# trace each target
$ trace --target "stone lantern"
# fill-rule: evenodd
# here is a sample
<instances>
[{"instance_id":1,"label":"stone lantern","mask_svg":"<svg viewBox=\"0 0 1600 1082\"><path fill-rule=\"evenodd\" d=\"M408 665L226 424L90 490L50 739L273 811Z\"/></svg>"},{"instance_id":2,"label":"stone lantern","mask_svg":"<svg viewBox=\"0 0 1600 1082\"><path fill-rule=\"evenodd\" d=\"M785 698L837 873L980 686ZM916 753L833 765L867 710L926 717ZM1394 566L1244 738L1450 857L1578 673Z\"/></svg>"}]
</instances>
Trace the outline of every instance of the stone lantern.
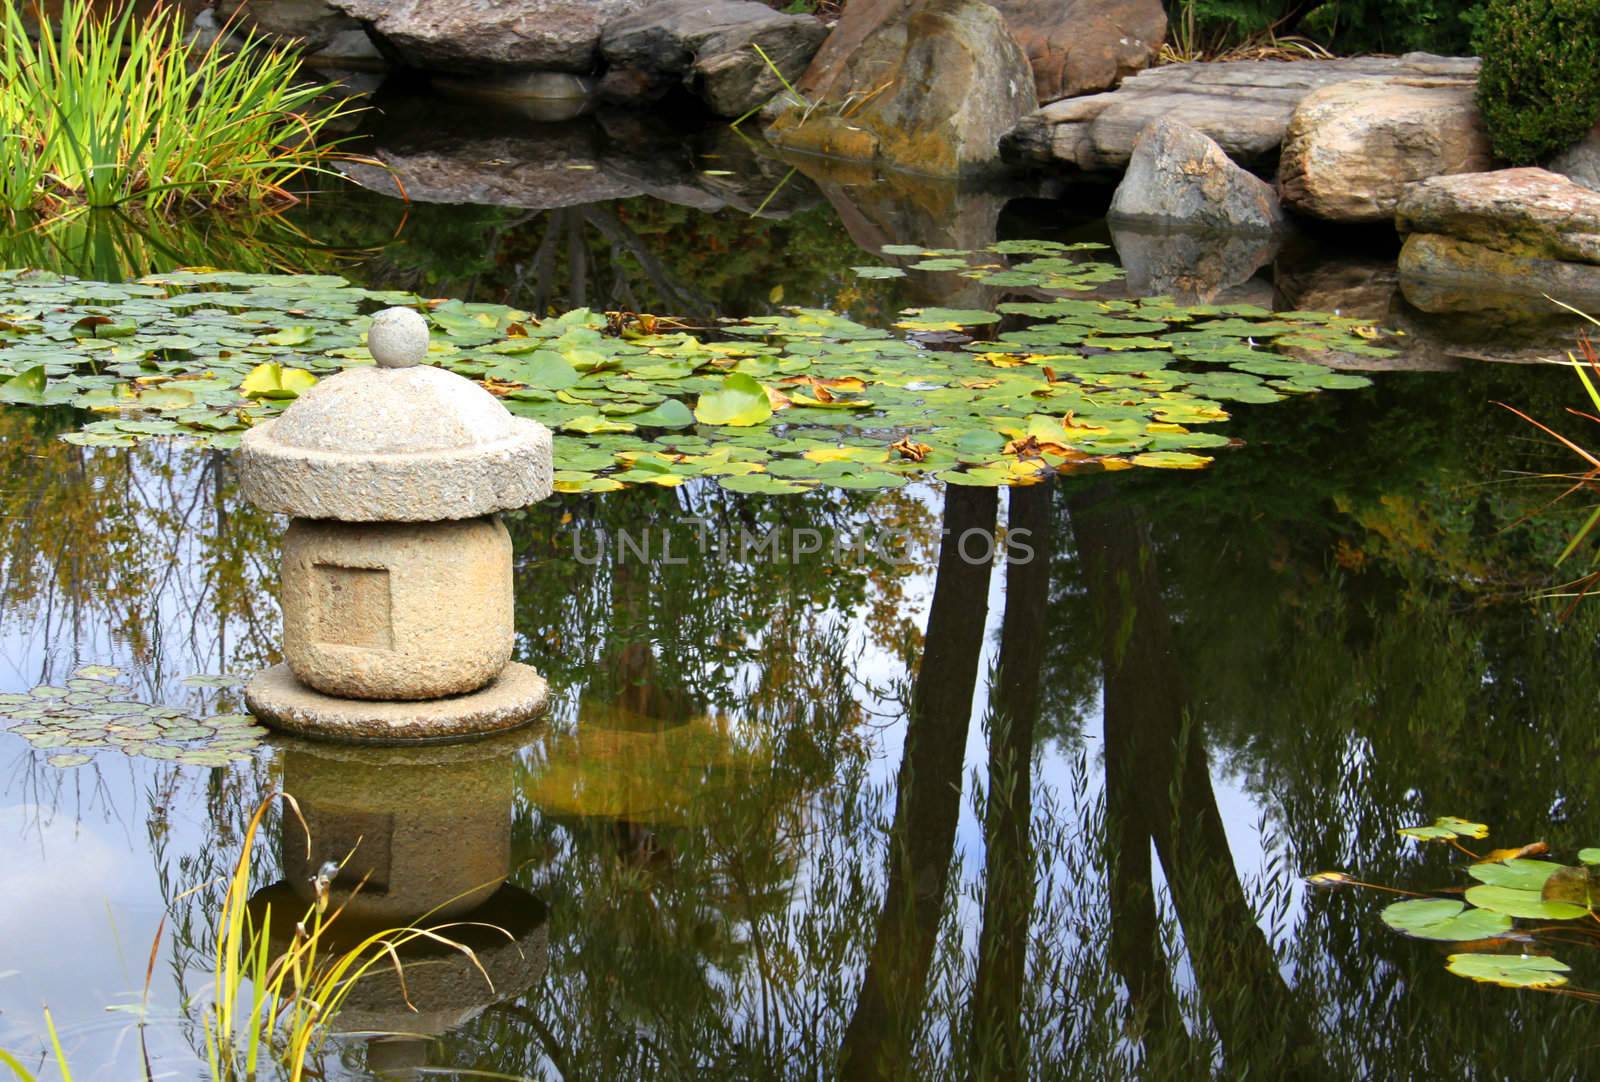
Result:
<instances>
[{"instance_id":1,"label":"stone lantern","mask_svg":"<svg viewBox=\"0 0 1600 1082\"><path fill-rule=\"evenodd\" d=\"M246 432L238 466L244 496L263 510L291 515L281 560L284 663L258 674L245 690L249 709L268 725L314 737L364 741L421 741L457 738L510 728L531 720L545 707L546 683L531 667L510 661L514 642L512 545L497 513L538 502L551 492L551 434L542 424L514 417L482 387L454 373L421 365L430 337L425 319L410 309L390 308L374 318L367 343L377 365L347 369L314 385L277 417Z\"/></svg>"}]
</instances>

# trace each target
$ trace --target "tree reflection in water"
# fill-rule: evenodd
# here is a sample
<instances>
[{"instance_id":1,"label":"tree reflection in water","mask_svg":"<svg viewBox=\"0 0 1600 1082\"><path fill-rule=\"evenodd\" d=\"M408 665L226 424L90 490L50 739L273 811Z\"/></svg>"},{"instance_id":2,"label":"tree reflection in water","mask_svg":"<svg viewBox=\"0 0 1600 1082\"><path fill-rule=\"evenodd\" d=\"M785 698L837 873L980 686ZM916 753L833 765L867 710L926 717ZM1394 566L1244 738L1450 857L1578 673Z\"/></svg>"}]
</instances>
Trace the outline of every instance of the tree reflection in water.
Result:
<instances>
[{"instance_id":1,"label":"tree reflection in water","mask_svg":"<svg viewBox=\"0 0 1600 1082\"><path fill-rule=\"evenodd\" d=\"M1395 843L1392 829L1425 811L1473 814L1561 847L1593 843L1592 704L1600 682L1599 615L1561 625L1528 606L1482 603L1534 578L1565 524L1504 530L1524 509L1508 492L1468 490L1493 450L1455 437L1470 428L1450 412L1326 417L1339 404L1308 403L1256 421L1249 449L1208 476L1017 490L751 500L703 488L559 501L511 518L519 558L519 650L561 689L554 717L503 751L508 883L538 913L549 951L527 991L464 1002L454 1024L407 1051L415 1063L533 1077L1180 1078L1581 1078L1584 1015L1565 1003L1511 998L1450 979L1429 949L1391 935L1361 899L1301 897L1298 873L1339 865L1394 883L1437 882L1438 870ZM235 500L225 463L164 446L106 453L61 445L37 418L0 413L9 482L0 530L0 595L12 682L30 683L103 648L83 645L118 628L106 652L153 690L196 668L249 667L272 648L271 558L278 526ZM251 769L196 772L155 764L138 776L150 851L171 916L156 998L200 988L216 891L183 892L215 876L265 789L309 776L297 751L279 748ZM920 539L916 563L740 560L697 551L689 511L722 529L905 523ZM1002 508L1008 529L1030 529L1033 562L964 564L936 530L992 529ZM573 560L573 530L654 531L654 555ZM362 815L430 814L406 781L364 791ZM1396 476L1389 441L1401 419L1430 460ZM362 1077L366 1052L350 1042L324 1065L332 1077ZM1256 453L1275 471L1305 455L1296 486L1265 484ZM1297 441L1321 419L1327 442L1286 452L1278 424ZM284 879L284 861L263 849L256 884ZM423 792L455 775L423 766L413 773ZM171 827L200 817L201 836ZM1274 840L1251 835L1256 814Z\"/></svg>"}]
</instances>

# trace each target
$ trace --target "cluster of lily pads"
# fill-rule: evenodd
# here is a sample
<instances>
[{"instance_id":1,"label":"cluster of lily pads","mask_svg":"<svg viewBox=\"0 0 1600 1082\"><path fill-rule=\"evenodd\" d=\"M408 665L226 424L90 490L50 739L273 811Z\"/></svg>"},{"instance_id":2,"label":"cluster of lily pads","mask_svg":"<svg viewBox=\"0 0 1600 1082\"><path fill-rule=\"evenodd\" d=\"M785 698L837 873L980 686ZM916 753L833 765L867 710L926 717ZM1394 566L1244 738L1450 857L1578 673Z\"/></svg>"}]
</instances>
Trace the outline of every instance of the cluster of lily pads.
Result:
<instances>
[{"instance_id":1,"label":"cluster of lily pads","mask_svg":"<svg viewBox=\"0 0 1600 1082\"><path fill-rule=\"evenodd\" d=\"M120 751L130 756L176 761L190 766L223 766L248 759L267 733L247 714L229 714L195 717L178 708L138 701L128 688L116 682L122 671L105 665L80 667L63 685L41 685L22 693L0 693L0 727L25 739L33 748L52 752L46 762L61 769L90 764L93 751ZM214 687L238 684L231 678L199 675L183 680L189 686Z\"/></svg>"},{"instance_id":2,"label":"cluster of lily pads","mask_svg":"<svg viewBox=\"0 0 1600 1082\"><path fill-rule=\"evenodd\" d=\"M149 437L187 435L227 449L245 428L278 410L319 376L370 360L363 339L371 312L392 304L416 305L434 327L429 362L478 380L512 410L556 429L556 487L567 492L609 491L633 484L675 485L704 476L735 492L790 493L813 487L889 488L921 474L968 486L1027 484L1069 469L1202 468L1228 437L1196 428L1227 419L1225 402L1271 402L1290 395L1367 385L1367 381L1304 358L1310 353L1382 354L1374 329L1325 313L1275 313L1249 305L1179 306L1164 298L1109 300L1062 298L1057 292L1086 289L1116 269L1074 258L1075 246L1031 241L1001 243L982 253L916 249L920 266L1015 290L1036 288L1040 299L1002 303L997 310L908 308L892 330L867 326L830 311L803 308L693 329L665 318L580 309L544 319L504 305L422 300L409 294L361 289L337 277L175 272L120 285L81 281L38 272L0 272L0 402L70 405L104 415L64 438L83 444L124 445Z\"/></svg>"},{"instance_id":3,"label":"cluster of lily pads","mask_svg":"<svg viewBox=\"0 0 1600 1082\"><path fill-rule=\"evenodd\" d=\"M1543 842L1476 855L1462 841L1485 838L1488 826L1454 817L1443 817L1428 825L1404 828L1400 834L1418 841L1448 843L1471 859L1465 870L1473 885L1417 895L1389 905L1380 914L1386 925L1408 936L1425 940L1466 944L1472 949L1448 955L1447 970L1468 979L1515 988L1546 989L1567 985L1570 967L1548 952L1547 942L1573 943L1573 932L1588 930L1600 901L1600 847L1579 850L1577 866L1534 858L1549 852ZM1370 886L1337 871L1310 876L1310 883L1320 886ZM1584 921L1582 928L1566 922Z\"/></svg>"}]
</instances>

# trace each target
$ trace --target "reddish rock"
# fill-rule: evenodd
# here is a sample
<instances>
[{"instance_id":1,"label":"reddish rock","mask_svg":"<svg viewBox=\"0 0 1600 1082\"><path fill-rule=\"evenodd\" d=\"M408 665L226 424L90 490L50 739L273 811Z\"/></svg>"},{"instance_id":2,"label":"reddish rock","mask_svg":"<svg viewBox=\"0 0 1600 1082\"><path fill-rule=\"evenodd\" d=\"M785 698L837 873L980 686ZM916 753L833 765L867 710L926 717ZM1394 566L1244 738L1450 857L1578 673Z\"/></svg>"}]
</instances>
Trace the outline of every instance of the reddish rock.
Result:
<instances>
[{"instance_id":1,"label":"reddish rock","mask_svg":"<svg viewBox=\"0 0 1600 1082\"><path fill-rule=\"evenodd\" d=\"M1034 73L1037 98L1042 103L1114 87L1126 76L1150 66L1166 38L1167 18L1160 0L992 0L1028 57Z\"/></svg>"}]
</instances>

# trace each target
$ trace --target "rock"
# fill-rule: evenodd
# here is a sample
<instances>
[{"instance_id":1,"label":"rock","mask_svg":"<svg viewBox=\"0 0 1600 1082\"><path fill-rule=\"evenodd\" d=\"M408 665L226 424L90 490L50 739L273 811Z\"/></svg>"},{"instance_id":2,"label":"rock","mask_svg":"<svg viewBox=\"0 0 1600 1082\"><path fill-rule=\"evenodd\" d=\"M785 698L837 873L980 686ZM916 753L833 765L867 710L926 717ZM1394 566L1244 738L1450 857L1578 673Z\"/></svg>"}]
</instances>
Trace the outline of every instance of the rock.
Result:
<instances>
[{"instance_id":1,"label":"rock","mask_svg":"<svg viewBox=\"0 0 1600 1082\"><path fill-rule=\"evenodd\" d=\"M1472 82L1448 81L1431 85L1381 80L1363 80L1332 85L1307 94L1291 116L1282 150L1279 173L1282 200L1292 210L1323 219L1345 222L1376 222L1390 219L1406 185L1431 177L1484 171L1493 167L1493 157L1474 98L1475 88Z\"/></svg>"},{"instance_id":2,"label":"rock","mask_svg":"<svg viewBox=\"0 0 1600 1082\"><path fill-rule=\"evenodd\" d=\"M1168 18L1159 0L992 0L1026 54L1034 72L1036 96L1041 103L1114 87L1125 77L1151 65L1165 40Z\"/></svg>"},{"instance_id":3,"label":"rock","mask_svg":"<svg viewBox=\"0 0 1600 1082\"><path fill-rule=\"evenodd\" d=\"M1127 171L1112 200L1107 217L1121 221L1207 230L1270 233L1283 226L1282 210L1272 186L1233 163L1215 142L1179 120L1167 118L1150 123L1136 142Z\"/></svg>"},{"instance_id":4,"label":"rock","mask_svg":"<svg viewBox=\"0 0 1600 1082\"><path fill-rule=\"evenodd\" d=\"M1519 304L1505 298L1551 296L1581 307L1600 305L1600 194L1544 169L1522 168L1431 179L1409 186L1396 209L1396 223L1402 233L1408 234L1399 262L1403 290L1416 305L1430 311L1471 310L1489 305L1513 311ZM1535 302L1540 311L1555 311L1548 303Z\"/></svg>"},{"instance_id":5,"label":"rock","mask_svg":"<svg viewBox=\"0 0 1600 1082\"><path fill-rule=\"evenodd\" d=\"M1443 58L1421 53L1397 58L1366 57L1334 60L1213 62L1163 65L1130 75L1116 91L1060 100L1025 117L1001 143L1006 159L1022 164L1065 165L1088 171L1120 170L1127 164L1138 135L1151 121L1174 114L1218 143L1234 161L1247 167L1273 162L1295 109L1309 93L1322 87L1358 79L1475 79L1478 65L1475 58Z\"/></svg>"},{"instance_id":6,"label":"rock","mask_svg":"<svg viewBox=\"0 0 1600 1082\"><path fill-rule=\"evenodd\" d=\"M920 0L907 6L900 17L885 21L855 49L844 55L827 48L846 28L844 20L815 58L803 81L812 106L788 108L768 129L768 138L782 148L858 160L876 160L892 167L935 176L952 176L989 169L995 165L998 139L1037 107L1028 60L994 9L978 0Z\"/></svg>"},{"instance_id":7,"label":"rock","mask_svg":"<svg viewBox=\"0 0 1600 1082\"><path fill-rule=\"evenodd\" d=\"M369 326L367 340L368 350L378 368L403 368L417 365L426 358L430 342L430 330L426 320L413 309L394 307L381 311L374 315Z\"/></svg>"},{"instance_id":8,"label":"rock","mask_svg":"<svg viewBox=\"0 0 1600 1082\"><path fill-rule=\"evenodd\" d=\"M1592 190L1600 192L1600 123L1585 138L1570 148L1560 153L1547 164L1548 169Z\"/></svg>"},{"instance_id":9,"label":"rock","mask_svg":"<svg viewBox=\"0 0 1600 1082\"><path fill-rule=\"evenodd\" d=\"M589 74L596 66L601 33L607 25L644 7L648 0L328 0L331 5L367 26L407 65L421 69L479 74L488 71L548 70Z\"/></svg>"},{"instance_id":10,"label":"rock","mask_svg":"<svg viewBox=\"0 0 1600 1082\"><path fill-rule=\"evenodd\" d=\"M1407 300L1422 310L1432 312L1478 312L1491 309L1527 318L1531 314L1556 315L1561 309L1545 296L1591 311L1600 306L1600 265L1516 255L1480 243L1434 234L1415 234L1407 239L1399 257L1400 284Z\"/></svg>"},{"instance_id":11,"label":"rock","mask_svg":"<svg viewBox=\"0 0 1600 1082\"><path fill-rule=\"evenodd\" d=\"M1409 186L1396 209L1396 224L1403 234L1438 234L1488 247L1511 255L1600 265L1600 195L1556 174L1537 168L1520 168L1426 180Z\"/></svg>"},{"instance_id":12,"label":"rock","mask_svg":"<svg viewBox=\"0 0 1600 1082\"><path fill-rule=\"evenodd\" d=\"M225 21L232 20L243 30L255 32L277 42L291 43L306 52L317 52L330 46L339 35L353 30L365 38L359 22L326 0L219 0L215 12Z\"/></svg>"},{"instance_id":13,"label":"rock","mask_svg":"<svg viewBox=\"0 0 1600 1082\"><path fill-rule=\"evenodd\" d=\"M758 45L787 81L799 78L827 34L821 23L811 16L784 14L754 0L658 0L643 9L606 27L600 42L601 53L609 67L601 92L608 100L630 102L655 99L681 84L702 98L717 115L739 117L781 90L781 79L755 49Z\"/></svg>"},{"instance_id":14,"label":"rock","mask_svg":"<svg viewBox=\"0 0 1600 1082\"><path fill-rule=\"evenodd\" d=\"M1166 295L1183 304L1210 303L1250 282L1262 266L1270 262L1278 249L1279 239L1270 233L1205 233L1156 227L1113 223L1110 236L1126 275L1122 291L1133 297Z\"/></svg>"},{"instance_id":15,"label":"rock","mask_svg":"<svg viewBox=\"0 0 1600 1082\"><path fill-rule=\"evenodd\" d=\"M328 41L314 52L307 54L305 58L307 62L316 65L336 66L345 65L367 69L382 67L386 62L382 54L363 28L357 26L350 29L341 30L333 34Z\"/></svg>"}]
</instances>

